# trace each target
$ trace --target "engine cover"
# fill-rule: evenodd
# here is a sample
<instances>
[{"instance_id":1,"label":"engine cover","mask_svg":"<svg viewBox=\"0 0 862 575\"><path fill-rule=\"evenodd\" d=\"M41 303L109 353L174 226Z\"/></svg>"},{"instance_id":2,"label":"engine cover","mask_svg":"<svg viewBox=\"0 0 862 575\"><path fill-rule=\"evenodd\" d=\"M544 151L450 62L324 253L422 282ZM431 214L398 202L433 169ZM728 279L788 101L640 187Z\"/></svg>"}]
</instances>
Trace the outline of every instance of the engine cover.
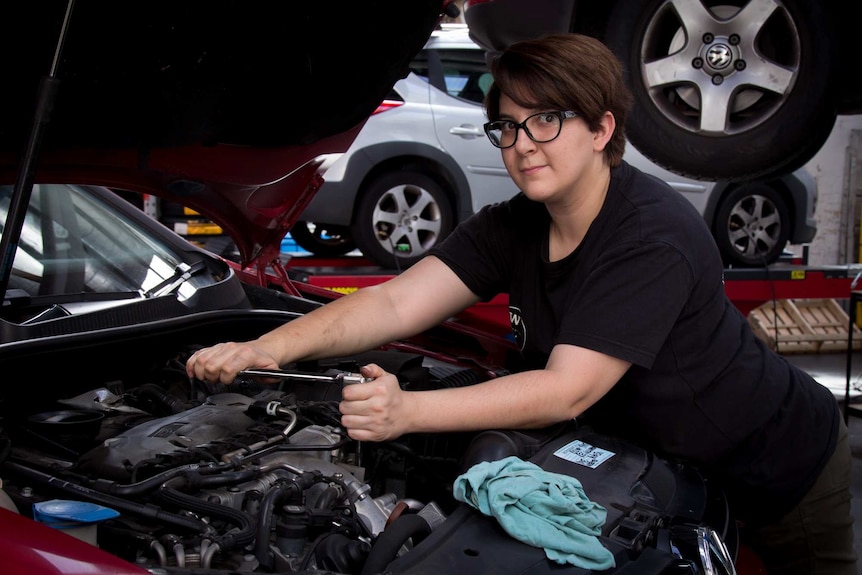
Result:
<instances>
[{"instance_id":1,"label":"engine cover","mask_svg":"<svg viewBox=\"0 0 862 575\"><path fill-rule=\"evenodd\" d=\"M107 440L81 457L79 464L80 470L116 480L129 480L129 466L151 459L189 450L237 436L256 422L244 413L254 399L235 393L223 393L209 397L205 403L184 412L138 424L133 428Z\"/></svg>"},{"instance_id":2,"label":"engine cover","mask_svg":"<svg viewBox=\"0 0 862 575\"><path fill-rule=\"evenodd\" d=\"M529 460L547 471L577 477L588 497L608 510L600 538L603 544L614 553L617 568L636 561L638 573L658 573L671 562L678 559L672 552L669 531L671 526L701 523L706 516L721 516L724 522L719 528L727 528L730 522L725 508L717 513L708 508L710 501L723 501L723 497L712 498L707 480L696 471L657 457L636 446L618 439L597 434L588 429L578 429L551 441ZM493 519L462 503L451 516L410 552L391 563L390 573L414 574L488 572L529 573L588 573L588 570L559 565L547 559L543 550L515 540Z\"/></svg>"}]
</instances>

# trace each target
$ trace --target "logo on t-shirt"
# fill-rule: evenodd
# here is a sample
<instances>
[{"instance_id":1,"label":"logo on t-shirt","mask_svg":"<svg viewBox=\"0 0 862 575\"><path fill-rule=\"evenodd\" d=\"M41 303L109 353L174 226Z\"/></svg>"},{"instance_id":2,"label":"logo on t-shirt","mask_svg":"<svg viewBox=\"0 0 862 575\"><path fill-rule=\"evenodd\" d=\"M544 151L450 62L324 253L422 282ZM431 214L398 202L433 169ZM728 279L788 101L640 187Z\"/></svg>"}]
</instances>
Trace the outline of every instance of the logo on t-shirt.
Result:
<instances>
[{"instance_id":1,"label":"logo on t-shirt","mask_svg":"<svg viewBox=\"0 0 862 575\"><path fill-rule=\"evenodd\" d=\"M520 350L523 351L526 343L526 327L519 307L513 306L509 306L509 314L510 322L514 339Z\"/></svg>"}]
</instances>

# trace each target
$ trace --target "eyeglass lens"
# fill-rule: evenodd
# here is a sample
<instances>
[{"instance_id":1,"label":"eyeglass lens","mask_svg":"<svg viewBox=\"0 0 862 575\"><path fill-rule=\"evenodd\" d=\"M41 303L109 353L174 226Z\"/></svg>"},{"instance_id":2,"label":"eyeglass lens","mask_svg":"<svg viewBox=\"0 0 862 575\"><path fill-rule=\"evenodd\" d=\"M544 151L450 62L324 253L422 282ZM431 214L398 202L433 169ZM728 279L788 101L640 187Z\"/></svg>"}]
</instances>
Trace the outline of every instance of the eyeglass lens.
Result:
<instances>
[{"instance_id":1,"label":"eyeglass lens","mask_svg":"<svg viewBox=\"0 0 862 575\"><path fill-rule=\"evenodd\" d=\"M548 142L556 138L560 134L562 123L562 114L558 112L543 112L529 116L520 125L510 120L501 120L489 123L486 131L491 141L495 146L503 148L511 147L516 142L518 130L522 128L533 141L540 143Z\"/></svg>"}]
</instances>

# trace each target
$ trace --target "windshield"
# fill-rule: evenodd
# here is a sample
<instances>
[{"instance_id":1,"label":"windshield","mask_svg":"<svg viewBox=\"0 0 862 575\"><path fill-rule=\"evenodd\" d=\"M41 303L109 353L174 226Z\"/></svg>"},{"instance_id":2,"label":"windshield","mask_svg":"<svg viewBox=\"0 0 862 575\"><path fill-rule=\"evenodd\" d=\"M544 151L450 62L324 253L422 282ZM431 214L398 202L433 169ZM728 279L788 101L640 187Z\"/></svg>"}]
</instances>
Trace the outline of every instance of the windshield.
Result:
<instances>
[{"instance_id":1,"label":"windshield","mask_svg":"<svg viewBox=\"0 0 862 575\"><path fill-rule=\"evenodd\" d=\"M7 288L22 290L29 296L57 296L69 294L139 292L141 296L175 275L178 268L184 265L182 257L152 233L105 201L100 194L111 193L108 189L62 184L34 185ZM0 186L0 221L6 222L13 190L13 186ZM194 291L194 281L180 285L177 293L181 299L189 297Z\"/></svg>"}]
</instances>

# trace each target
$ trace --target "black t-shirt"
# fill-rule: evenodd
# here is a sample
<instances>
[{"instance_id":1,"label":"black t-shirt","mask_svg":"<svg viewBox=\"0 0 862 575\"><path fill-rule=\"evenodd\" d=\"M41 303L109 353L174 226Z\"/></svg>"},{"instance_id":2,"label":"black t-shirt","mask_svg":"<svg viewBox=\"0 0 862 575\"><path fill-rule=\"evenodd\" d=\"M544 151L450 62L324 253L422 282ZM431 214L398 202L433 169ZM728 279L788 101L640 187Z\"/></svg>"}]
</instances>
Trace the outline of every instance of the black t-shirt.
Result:
<instances>
[{"instance_id":1,"label":"black t-shirt","mask_svg":"<svg viewBox=\"0 0 862 575\"><path fill-rule=\"evenodd\" d=\"M689 460L720 476L738 516L751 522L771 521L790 509L812 485L835 448L840 412L831 391L766 347L752 332L746 319L728 299L724 289L722 260L703 218L688 201L663 182L625 163L613 170L607 199L579 247L563 260L548 262L549 216L545 207L519 194L508 201L486 207L458 227L433 254L445 262L474 293L487 300L499 293L508 293L514 337L521 348L525 368L543 368L555 343L578 345L632 362L632 367L604 398L579 418L603 432L626 437L664 455Z\"/></svg>"}]
</instances>

